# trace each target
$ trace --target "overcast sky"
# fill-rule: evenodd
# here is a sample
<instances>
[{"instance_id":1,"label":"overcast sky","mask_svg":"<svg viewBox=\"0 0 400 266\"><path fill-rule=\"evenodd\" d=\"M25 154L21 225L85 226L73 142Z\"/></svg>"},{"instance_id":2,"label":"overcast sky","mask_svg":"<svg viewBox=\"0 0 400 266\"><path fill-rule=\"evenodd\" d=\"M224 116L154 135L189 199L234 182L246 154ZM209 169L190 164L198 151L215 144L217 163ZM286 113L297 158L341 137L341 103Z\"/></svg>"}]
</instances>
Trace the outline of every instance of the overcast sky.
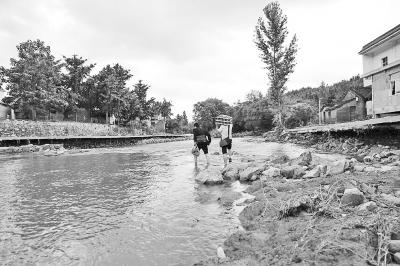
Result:
<instances>
[{"instance_id":1,"label":"overcast sky","mask_svg":"<svg viewBox=\"0 0 400 266\"><path fill-rule=\"evenodd\" d=\"M210 97L219 98L231 104L243 99L250 90L259 90L266 94L268 81L254 43L254 30L258 17L262 16L262 9L269 2L264 0L115 0L0 0L0 65L9 67L9 57L16 57L16 45L29 39L40 39L50 46L54 55L59 58L76 54L98 64L95 72L107 64L119 63L133 72L132 84L140 79L151 85L150 95L160 99L164 97L172 101L174 115L185 110L191 115L194 103ZM290 77L288 84L290 90L308 86L317 86L323 81L329 84L360 74L362 70L361 57L358 53L363 45L400 23L400 0L280 0L281 7L288 18L289 37L297 33L299 49L295 71Z\"/></svg>"}]
</instances>

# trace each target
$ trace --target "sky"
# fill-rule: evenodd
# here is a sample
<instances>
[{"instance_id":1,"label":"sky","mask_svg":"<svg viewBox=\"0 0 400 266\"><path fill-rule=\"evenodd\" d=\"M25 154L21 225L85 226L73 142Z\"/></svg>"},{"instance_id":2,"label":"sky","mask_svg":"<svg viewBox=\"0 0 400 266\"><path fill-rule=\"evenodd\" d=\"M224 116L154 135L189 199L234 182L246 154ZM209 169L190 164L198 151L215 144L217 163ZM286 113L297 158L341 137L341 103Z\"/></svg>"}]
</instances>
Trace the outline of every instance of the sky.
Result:
<instances>
[{"instance_id":1,"label":"sky","mask_svg":"<svg viewBox=\"0 0 400 266\"><path fill-rule=\"evenodd\" d=\"M173 103L172 111L175 115L185 110L191 117L194 103L210 98L218 98L230 104L243 100L251 90L258 90L266 94L269 85L265 69L254 42L254 32L257 19L263 15L262 11L269 1L261 0L67 0L0 0L0 65L8 68L10 58L16 58L16 45L29 39L40 39L50 46L54 55L59 59L76 54L97 65L94 74L106 65L118 63L131 70L133 75L130 85L142 80L151 86L149 95L161 100L165 98ZM288 20L289 39L296 33L298 40L297 64L287 83L288 91L310 86L318 86L323 80L328 85L362 73L362 60L358 53L365 44L400 23L398 12L400 5L400 0L280 0L280 5Z\"/></svg>"}]
</instances>

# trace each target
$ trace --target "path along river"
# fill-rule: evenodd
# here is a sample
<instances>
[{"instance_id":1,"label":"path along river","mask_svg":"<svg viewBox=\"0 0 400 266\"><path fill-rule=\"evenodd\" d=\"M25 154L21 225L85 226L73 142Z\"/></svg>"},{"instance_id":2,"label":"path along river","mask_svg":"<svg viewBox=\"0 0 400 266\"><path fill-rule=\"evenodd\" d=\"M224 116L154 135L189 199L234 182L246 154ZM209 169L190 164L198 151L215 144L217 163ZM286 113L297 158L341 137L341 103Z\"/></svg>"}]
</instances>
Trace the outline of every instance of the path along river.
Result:
<instances>
[{"instance_id":1,"label":"path along river","mask_svg":"<svg viewBox=\"0 0 400 266\"><path fill-rule=\"evenodd\" d=\"M57 157L48 157L38 154L10 155L0 157L0 264L7 265L188 265L216 254L216 248L222 245L225 238L241 227L237 217L242 208L220 204L216 199L225 193L242 190L245 186L238 182L221 186L209 187L197 184L193 179L196 173L190 152L192 141L141 145L123 148L94 149L83 152L70 151ZM297 146L287 144L246 142L242 139L234 139L234 150L241 154L249 154L257 158L265 158L272 154L286 154L292 157L298 156L303 150ZM214 154L211 158L213 164L222 166L222 157ZM215 141L210 148L210 154L220 150ZM200 169L205 167L203 154L200 158Z\"/></svg>"}]
</instances>

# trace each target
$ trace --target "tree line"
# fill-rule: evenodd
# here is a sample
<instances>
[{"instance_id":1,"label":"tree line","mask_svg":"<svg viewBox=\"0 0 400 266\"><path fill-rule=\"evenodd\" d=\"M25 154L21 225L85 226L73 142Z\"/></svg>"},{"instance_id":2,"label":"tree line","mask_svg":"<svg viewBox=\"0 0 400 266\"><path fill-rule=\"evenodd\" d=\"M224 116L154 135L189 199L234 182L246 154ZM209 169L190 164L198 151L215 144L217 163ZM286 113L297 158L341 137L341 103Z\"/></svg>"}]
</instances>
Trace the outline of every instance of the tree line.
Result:
<instances>
[{"instance_id":1,"label":"tree line","mask_svg":"<svg viewBox=\"0 0 400 266\"><path fill-rule=\"evenodd\" d=\"M268 95L263 95L262 92L254 90L248 93L244 101L239 101L231 105L219 99L212 98L196 103L193 110L195 121L200 122L203 126L209 130L215 128L215 117L222 114L226 114L232 116L233 120L233 132L252 131L267 131L272 129L280 123L286 128L293 128L318 123L319 103L321 99L321 107L328 106L333 106L339 104L350 89L355 89L363 87L362 78L357 75L345 80L329 85L322 82L320 86L316 87L306 87L286 92L282 96L282 102L279 110ZM279 111L281 121L277 121L277 114Z\"/></svg>"},{"instance_id":2,"label":"tree line","mask_svg":"<svg viewBox=\"0 0 400 266\"><path fill-rule=\"evenodd\" d=\"M108 121L109 116L114 115L118 124L124 125L134 120L143 120L160 115L165 119L170 118L172 114L171 109L172 103L164 98L161 102L148 95L149 85L140 80L130 88L127 84L133 75L130 70L117 63L113 65L108 64L94 75L93 70L96 65L77 55L57 59L52 55L50 47L40 40L30 40L18 44L17 49L17 58L10 58L10 68L0 67L0 83L8 92L8 97L2 100L11 106L20 114L21 118L35 119L37 115L44 115L55 112L62 113L65 120L69 120L80 110L85 110L90 118L95 118L99 121Z\"/></svg>"}]
</instances>

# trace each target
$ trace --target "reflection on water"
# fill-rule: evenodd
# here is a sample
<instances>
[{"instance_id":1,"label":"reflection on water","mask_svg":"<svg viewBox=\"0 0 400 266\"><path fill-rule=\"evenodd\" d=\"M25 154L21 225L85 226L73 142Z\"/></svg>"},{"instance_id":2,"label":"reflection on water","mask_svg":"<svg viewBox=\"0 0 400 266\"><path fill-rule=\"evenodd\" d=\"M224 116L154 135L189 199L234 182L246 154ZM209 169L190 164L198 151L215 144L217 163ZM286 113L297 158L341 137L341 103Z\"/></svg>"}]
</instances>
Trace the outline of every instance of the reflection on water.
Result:
<instances>
[{"instance_id":1,"label":"reflection on water","mask_svg":"<svg viewBox=\"0 0 400 266\"><path fill-rule=\"evenodd\" d=\"M0 260L7 265L33 264L50 265L60 264L83 265L188 265L214 254L217 246L221 245L226 236L238 229L237 209L217 203L218 197L233 190L231 185L212 187L200 186L194 182L193 160L190 154L191 142L178 142L138 146L126 148L92 150L86 153L68 154L57 157L48 157L32 154L20 156L0 158L0 254ZM256 144L235 140L234 147L241 153L250 153L263 157L272 153L288 153L293 156L301 152L293 147L279 144ZM213 156L214 164L219 164L223 158ZM211 152L218 150L217 144L213 143Z\"/></svg>"}]
</instances>

